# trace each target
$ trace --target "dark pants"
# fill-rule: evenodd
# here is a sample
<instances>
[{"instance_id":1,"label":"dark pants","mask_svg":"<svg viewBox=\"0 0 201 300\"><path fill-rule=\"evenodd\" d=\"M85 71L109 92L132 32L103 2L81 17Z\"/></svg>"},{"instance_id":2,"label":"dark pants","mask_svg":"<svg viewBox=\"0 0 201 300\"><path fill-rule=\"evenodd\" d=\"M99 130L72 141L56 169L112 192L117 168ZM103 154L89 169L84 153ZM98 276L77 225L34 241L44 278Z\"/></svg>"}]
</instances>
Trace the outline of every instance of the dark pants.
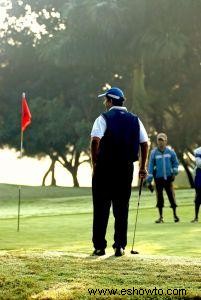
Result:
<instances>
[{"instance_id":1,"label":"dark pants","mask_svg":"<svg viewBox=\"0 0 201 300\"><path fill-rule=\"evenodd\" d=\"M93 218L93 235L92 239L95 249L105 249L107 245L107 242L105 238L111 205L112 205L114 218L115 218L114 231L114 248L119 247L125 248L127 241L127 231L128 217L129 201L131 193L131 186L133 175L133 163L120 165L117 161L116 164L97 164L96 168L95 168L92 180L93 207L94 211Z\"/></svg>"},{"instance_id":2,"label":"dark pants","mask_svg":"<svg viewBox=\"0 0 201 300\"><path fill-rule=\"evenodd\" d=\"M155 178L156 189L157 203L156 207L160 208L164 207L164 203L163 190L165 189L166 192L170 203L170 205L174 210L177 206L176 203L174 190L173 187L173 183L169 177L167 180L165 180L162 178Z\"/></svg>"},{"instance_id":3,"label":"dark pants","mask_svg":"<svg viewBox=\"0 0 201 300\"><path fill-rule=\"evenodd\" d=\"M195 188L196 193L195 200L196 205L197 204L201 204L201 188Z\"/></svg>"},{"instance_id":4,"label":"dark pants","mask_svg":"<svg viewBox=\"0 0 201 300\"><path fill-rule=\"evenodd\" d=\"M195 189L196 193L195 198L195 217L197 220L198 216L201 203L201 187L198 188L197 186Z\"/></svg>"}]
</instances>

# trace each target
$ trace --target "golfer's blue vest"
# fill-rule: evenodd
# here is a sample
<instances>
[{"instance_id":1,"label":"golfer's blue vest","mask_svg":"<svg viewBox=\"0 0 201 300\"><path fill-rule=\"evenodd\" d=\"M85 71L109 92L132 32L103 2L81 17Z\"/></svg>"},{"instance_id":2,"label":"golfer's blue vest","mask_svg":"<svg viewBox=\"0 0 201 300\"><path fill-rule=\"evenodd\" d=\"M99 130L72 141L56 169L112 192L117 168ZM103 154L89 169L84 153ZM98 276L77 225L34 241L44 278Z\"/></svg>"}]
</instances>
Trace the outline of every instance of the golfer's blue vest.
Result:
<instances>
[{"instance_id":1,"label":"golfer's blue vest","mask_svg":"<svg viewBox=\"0 0 201 300\"><path fill-rule=\"evenodd\" d=\"M107 127L105 133L100 142L99 152L98 157L98 161L104 162L108 163L113 162L117 164L120 163L134 162L134 161L138 160L139 144L139 130L140 132L138 117L131 113L124 110L118 109L113 108L107 112L102 114L106 122Z\"/></svg>"}]
</instances>

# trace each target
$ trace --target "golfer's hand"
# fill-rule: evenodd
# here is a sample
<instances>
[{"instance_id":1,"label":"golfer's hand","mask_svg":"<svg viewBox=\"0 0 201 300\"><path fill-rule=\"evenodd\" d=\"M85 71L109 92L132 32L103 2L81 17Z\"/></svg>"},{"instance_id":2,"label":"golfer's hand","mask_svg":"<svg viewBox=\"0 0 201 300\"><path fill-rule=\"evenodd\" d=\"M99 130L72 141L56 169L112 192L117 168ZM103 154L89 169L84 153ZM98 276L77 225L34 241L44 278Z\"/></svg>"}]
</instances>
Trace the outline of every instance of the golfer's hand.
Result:
<instances>
[{"instance_id":1,"label":"golfer's hand","mask_svg":"<svg viewBox=\"0 0 201 300\"><path fill-rule=\"evenodd\" d=\"M93 176L95 171L96 165L95 161L93 164L92 162L92 176Z\"/></svg>"},{"instance_id":2,"label":"golfer's hand","mask_svg":"<svg viewBox=\"0 0 201 300\"><path fill-rule=\"evenodd\" d=\"M152 184L151 183L147 186L151 193L155 192L154 191L154 188Z\"/></svg>"},{"instance_id":3,"label":"golfer's hand","mask_svg":"<svg viewBox=\"0 0 201 300\"><path fill-rule=\"evenodd\" d=\"M141 169L140 167L139 172L139 178L141 178L145 179L146 178L148 173L146 169Z\"/></svg>"}]
</instances>

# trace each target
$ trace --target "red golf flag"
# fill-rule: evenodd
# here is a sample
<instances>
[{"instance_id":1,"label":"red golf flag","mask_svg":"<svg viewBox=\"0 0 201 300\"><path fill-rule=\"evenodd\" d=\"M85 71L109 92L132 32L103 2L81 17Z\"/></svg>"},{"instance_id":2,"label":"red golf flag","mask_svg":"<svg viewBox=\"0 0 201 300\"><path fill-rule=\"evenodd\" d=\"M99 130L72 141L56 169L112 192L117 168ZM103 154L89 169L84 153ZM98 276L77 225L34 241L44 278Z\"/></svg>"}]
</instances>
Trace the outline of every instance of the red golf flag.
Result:
<instances>
[{"instance_id":1,"label":"red golf flag","mask_svg":"<svg viewBox=\"0 0 201 300\"><path fill-rule=\"evenodd\" d=\"M21 130L24 131L31 122L31 114L28 106L27 101L25 97L25 93L23 93L22 96L22 109L21 124Z\"/></svg>"}]
</instances>

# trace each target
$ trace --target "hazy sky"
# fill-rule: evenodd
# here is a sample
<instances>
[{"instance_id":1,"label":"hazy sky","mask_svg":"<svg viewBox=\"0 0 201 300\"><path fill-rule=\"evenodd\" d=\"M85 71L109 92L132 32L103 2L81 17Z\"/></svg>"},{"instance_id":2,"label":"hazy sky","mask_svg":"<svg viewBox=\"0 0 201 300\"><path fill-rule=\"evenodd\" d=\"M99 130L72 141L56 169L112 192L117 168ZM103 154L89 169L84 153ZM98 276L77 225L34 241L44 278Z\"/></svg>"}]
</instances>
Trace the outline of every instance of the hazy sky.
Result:
<instances>
[{"instance_id":1,"label":"hazy sky","mask_svg":"<svg viewBox=\"0 0 201 300\"><path fill-rule=\"evenodd\" d=\"M45 173L48 169L50 165L50 159L46 158L39 160L31 158L25 157L19 160L19 152L15 152L14 150L10 150L0 150L0 183L5 183L31 185L41 185L43 177ZM66 171L63 167L58 164L57 163L55 173L56 175L57 185L62 186L73 186L73 182L70 173ZM81 186L91 186L91 170L88 164L84 164L80 168L78 174L78 179ZM50 182L50 178L46 182L48 185Z\"/></svg>"}]
</instances>

